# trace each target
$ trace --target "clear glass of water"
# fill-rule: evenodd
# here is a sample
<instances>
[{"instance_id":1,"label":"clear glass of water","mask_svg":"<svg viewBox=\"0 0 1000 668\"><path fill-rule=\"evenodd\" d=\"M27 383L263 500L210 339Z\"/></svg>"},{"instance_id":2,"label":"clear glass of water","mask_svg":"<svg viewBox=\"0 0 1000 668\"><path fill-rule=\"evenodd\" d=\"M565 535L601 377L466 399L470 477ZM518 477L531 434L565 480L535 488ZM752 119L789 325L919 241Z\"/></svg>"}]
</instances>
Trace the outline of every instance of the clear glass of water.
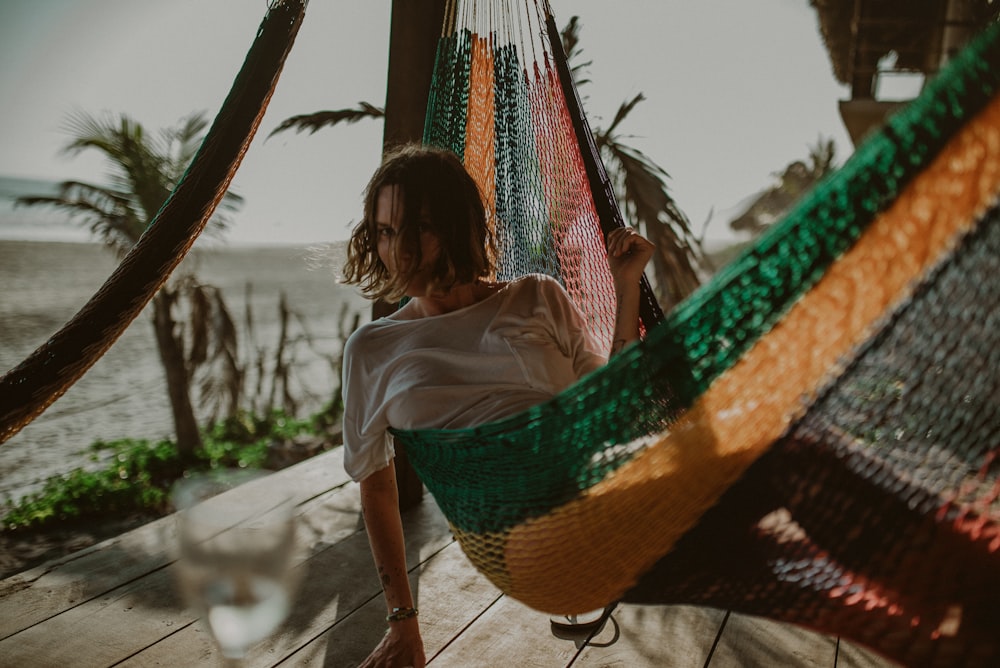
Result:
<instances>
[{"instance_id":1,"label":"clear glass of water","mask_svg":"<svg viewBox=\"0 0 1000 668\"><path fill-rule=\"evenodd\" d=\"M288 616L296 583L295 570L296 543L295 504L289 492L256 482L261 474L245 471L226 471L198 475L180 481L173 492L177 514L178 546L176 569L182 594L210 631L228 665L240 665L249 648L270 636Z\"/></svg>"}]
</instances>

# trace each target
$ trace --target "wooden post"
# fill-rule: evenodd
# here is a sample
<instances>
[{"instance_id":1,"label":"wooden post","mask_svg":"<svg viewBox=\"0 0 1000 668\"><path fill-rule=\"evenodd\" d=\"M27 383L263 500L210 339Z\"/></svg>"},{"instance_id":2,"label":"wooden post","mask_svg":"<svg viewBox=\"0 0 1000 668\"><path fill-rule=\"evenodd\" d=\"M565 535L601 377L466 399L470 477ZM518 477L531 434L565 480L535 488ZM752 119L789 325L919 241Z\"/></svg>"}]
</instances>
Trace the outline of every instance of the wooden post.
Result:
<instances>
[{"instance_id":1,"label":"wooden post","mask_svg":"<svg viewBox=\"0 0 1000 668\"><path fill-rule=\"evenodd\" d=\"M445 10L445 0L394 0L392 2L383 150L398 144L421 140L438 39L441 33ZM423 494L423 486L409 462L403 447L397 443L395 462L400 508L405 509L420 504ZM396 306L380 302L373 305L373 319L392 313Z\"/></svg>"}]
</instances>

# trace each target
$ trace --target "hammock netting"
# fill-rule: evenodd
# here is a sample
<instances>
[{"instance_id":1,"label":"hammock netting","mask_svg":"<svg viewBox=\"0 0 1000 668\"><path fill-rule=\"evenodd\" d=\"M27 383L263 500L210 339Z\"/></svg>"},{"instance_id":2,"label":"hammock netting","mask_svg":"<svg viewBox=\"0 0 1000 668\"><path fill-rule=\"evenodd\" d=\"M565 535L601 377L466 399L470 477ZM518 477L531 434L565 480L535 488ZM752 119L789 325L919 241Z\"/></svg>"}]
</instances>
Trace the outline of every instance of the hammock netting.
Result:
<instances>
[{"instance_id":1,"label":"hammock netting","mask_svg":"<svg viewBox=\"0 0 1000 668\"><path fill-rule=\"evenodd\" d=\"M1000 655L1000 298L1000 26L993 25L785 218L666 318L635 345L551 401L504 421L467 430L395 432L471 561L505 593L549 613L579 613L618 600L709 605L768 617L847 637L906 664L994 666ZM541 32L522 16L497 29L479 13L458 11L441 40L425 140L459 152L480 184L503 237L502 278L537 270L560 278L601 332L607 310L603 250L594 203L602 186L580 186L587 170L549 47L523 46L513 38Z\"/></svg>"},{"instance_id":2,"label":"hammock netting","mask_svg":"<svg viewBox=\"0 0 1000 668\"><path fill-rule=\"evenodd\" d=\"M479 185L498 240L497 279L506 280L529 273L545 273L558 279L585 315L596 337L609 350L614 327L614 290L604 251L604 234L623 223L610 182L605 173L567 71L562 77L557 67L565 63L554 22L539 10L510 12L509 2L490 3L487 10L473 2L448 8L445 32L439 43L423 142L450 149L463 158L467 169ZM642 286L642 324L647 328L662 318L662 313L645 279ZM503 25L494 30L488 26L499 22Z\"/></svg>"}]
</instances>

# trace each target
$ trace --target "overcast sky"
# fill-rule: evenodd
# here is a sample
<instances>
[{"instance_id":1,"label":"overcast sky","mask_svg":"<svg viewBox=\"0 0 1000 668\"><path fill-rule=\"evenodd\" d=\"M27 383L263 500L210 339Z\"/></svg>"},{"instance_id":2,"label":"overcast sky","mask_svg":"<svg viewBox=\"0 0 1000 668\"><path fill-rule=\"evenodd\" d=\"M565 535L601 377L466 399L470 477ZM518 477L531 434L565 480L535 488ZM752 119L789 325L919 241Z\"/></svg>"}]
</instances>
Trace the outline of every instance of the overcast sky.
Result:
<instances>
[{"instance_id":1,"label":"overcast sky","mask_svg":"<svg viewBox=\"0 0 1000 668\"><path fill-rule=\"evenodd\" d=\"M647 97L621 130L635 136L632 143L671 173L670 190L698 231L714 209L709 239L727 235L725 222L739 202L772 183L774 174L792 160L803 158L820 136L835 139L840 163L852 149L836 108L848 91L835 81L817 29L817 17L806 0L550 0L560 27L575 13L581 18L584 55L593 62L583 93L592 126L605 125L623 101L642 91ZM74 110L127 112L151 129L171 125L194 110L205 110L213 118L236 75L267 6L266 0L0 0L0 175L100 181L104 171L98 158L60 156L66 115ZM303 25L260 130L233 183L247 201L227 239L233 243L308 243L344 239L359 214L361 190L379 158L382 126L372 122L326 130L312 136L285 133L265 142L266 135L283 119L294 114L384 101L390 0L311 0Z\"/></svg>"}]
</instances>

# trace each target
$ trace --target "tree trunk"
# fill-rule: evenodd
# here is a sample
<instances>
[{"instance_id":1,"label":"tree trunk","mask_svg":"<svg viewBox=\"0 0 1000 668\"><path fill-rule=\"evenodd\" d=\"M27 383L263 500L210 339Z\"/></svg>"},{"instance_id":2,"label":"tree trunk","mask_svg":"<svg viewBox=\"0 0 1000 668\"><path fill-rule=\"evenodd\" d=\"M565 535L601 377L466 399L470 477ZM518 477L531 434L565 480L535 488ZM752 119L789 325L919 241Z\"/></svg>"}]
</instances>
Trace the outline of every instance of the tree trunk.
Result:
<instances>
[{"instance_id":1,"label":"tree trunk","mask_svg":"<svg viewBox=\"0 0 1000 668\"><path fill-rule=\"evenodd\" d=\"M387 148L400 143L421 141L438 40L444 20L445 0L393 0L392 4L383 147ZM404 509L417 505L422 501L423 486L409 462L404 449L397 443L395 463L400 507ZM380 302L373 305L373 317L380 317L392 312L393 306Z\"/></svg>"},{"instance_id":2,"label":"tree trunk","mask_svg":"<svg viewBox=\"0 0 1000 668\"><path fill-rule=\"evenodd\" d=\"M152 300L154 308L154 329L161 361L165 373L174 424L175 435L178 451L182 462L193 461L195 453L202 445L197 422L191 402L189 379L184 359L183 344L175 335L176 325L171 313L171 307L177 295L165 287L156 293Z\"/></svg>"}]
</instances>

